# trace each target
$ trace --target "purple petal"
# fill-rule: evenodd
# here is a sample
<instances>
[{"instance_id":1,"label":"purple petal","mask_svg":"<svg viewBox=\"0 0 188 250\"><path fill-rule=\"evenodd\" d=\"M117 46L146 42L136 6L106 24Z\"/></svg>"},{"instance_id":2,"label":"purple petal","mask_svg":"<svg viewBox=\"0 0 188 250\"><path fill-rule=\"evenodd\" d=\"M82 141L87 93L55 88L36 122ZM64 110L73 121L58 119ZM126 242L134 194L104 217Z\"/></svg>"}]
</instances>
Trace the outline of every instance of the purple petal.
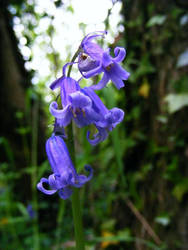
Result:
<instances>
[{"instance_id":1,"label":"purple petal","mask_svg":"<svg viewBox=\"0 0 188 250\"><path fill-rule=\"evenodd\" d=\"M48 177L49 184L52 189L56 189L57 190L66 186L68 182L69 178L68 174L67 176L63 176L59 174L53 174Z\"/></svg>"},{"instance_id":2,"label":"purple petal","mask_svg":"<svg viewBox=\"0 0 188 250\"><path fill-rule=\"evenodd\" d=\"M87 34L82 41L81 45L83 45L85 42L90 41L90 40L100 36L106 35L107 33L107 31L95 31L97 32L92 32ZM100 34L97 34L98 33Z\"/></svg>"},{"instance_id":3,"label":"purple petal","mask_svg":"<svg viewBox=\"0 0 188 250\"><path fill-rule=\"evenodd\" d=\"M99 65L99 61L98 60L100 59L96 58L98 59L96 60L92 58L93 56L92 57L86 54L80 53L78 61L78 67L81 72L86 72L91 70L95 68Z\"/></svg>"},{"instance_id":4,"label":"purple petal","mask_svg":"<svg viewBox=\"0 0 188 250\"><path fill-rule=\"evenodd\" d=\"M65 109L59 110L58 109L58 105L55 101L50 104L50 108L49 109L51 114L56 118L57 118L57 124L59 124L61 126L67 126L70 122L72 118L72 114L70 108L70 106L69 105L64 108Z\"/></svg>"},{"instance_id":5,"label":"purple petal","mask_svg":"<svg viewBox=\"0 0 188 250\"><path fill-rule=\"evenodd\" d=\"M61 89L61 99L63 107L66 107L69 103L70 105L69 96L69 95L75 92L80 90L80 88L78 82L72 78L68 77L65 77L63 80L63 81Z\"/></svg>"},{"instance_id":6,"label":"purple petal","mask_svg":"<svg viewBox=\"0 0 188 250\"><path fill-rule=\"evenodd\" d=\"M81 128L86 126L90 124L92 122L89 120L84 118L82 113L81 112L77 114L76 117L73 118L75 123L76 123L77 127Z\"/></svg>"},{"instance_id":7,"label":"purple petal","mask_svg":"<svg viewBox=\"0 0 188 250\"><path fill-rule=\"evenodd\" d=\"M90 33L82 40L81 44L82 50L83 48L84 53L88 54L93 60L97 61L101 61L103 52L103 49L97 44L93 42L91 42L91 40L97 37L102 36L108 33L105 31L96 31L98 32Z\"/></svg>"},{"instance_id":8,"label":"purple petal","mask_svg":"<svg viewBox=\"0 0 188 250\"><path fill-rule=\"evenodd\" d=\"M94 139L89 139L90 135L90 131L87 132L87 138L90 144L94 146L103 141L107 138L108 134L107 130L104 128L97 127L98 131L99 132L94 135Z\"/></svg>"},{"instance_id":9,"label":"purple petal","mask_svg":"<svg viewBox=\"0 0 188 250\"><path fill-rule=\"evenodd\" d=\"M75 168L73 171L70 169L74 168L73 166L73 164L69 170L68 167L66 171L64 171L64 173L60 175L59 180L61 184L61 187L69 186L68 185L72 182L70 181L76 177L74 177L73 176L74 173L74 176L78 176L77 175Z\"/></svg>"},{"instance_id":10,"label":"purple petal","mask_svg":"<svg viewBox=\"0 0 188 250\"><path fill-rule=\"evenodd\" d=\"M35 218L36 214L36 213L33 208L31 204L28 204L27 209L28 214L31 219Z\"/></svg>"},{"instance_id":11,"label":"purple petal","mask_svg":"<svg viewBox=\"0 0 188 250\"><path fill-rule=\"evenodd\" d=\"M124 80L127 80L129 78L130 74L130 73L123 69L118 63L114 63L111 69L111 73L112 71L115 75Z\"/></svg>"},{"instance_id":12,"label":"purple petal","mask_svg":"<svg viewBox=\"0 0 188 250\"><path fill-rule=\"evenodd\" d=\"M46 151L48 158L50 164L53 172L55 172L53 173L60 176L64 176L67 171L67 180L69 177L69 173L76 174L76 171L73 166L68 150L64 141L60 136L57 136L53 135L47 140L46 145Z\"/></svg>"},{"instance_id":13,"label":"purple petal","mask_svg":"<svg viewBox=\"0 0 188 250\"><path fill-rule=\"evenodd\" d=\"M103 31L98 31L92 32L88 34L87 34L85 38L88 40L86 41L93 39L95 37L107 35L108 32L105 30ZM91 35L91 34L95 34L96 35ZM97 34L98 33L100 34Z\"/></svg>"},{"instance_id":14,"label":"purple petal","mask_svg":"<svg viewBox=\"0 0 188 250\"><path fill-rule=\"evenodd\" d=\"M108 76L109 76L115 85L117 89L121 89L120 88L124 87L124 83L119 76L118 76L112 72L109 72Z\"/></svg>"},{"instance_id":15,"label":"purple petal","mask_svg":"<svg viewBox=\"0 0 188 250\"><path fill-rule=\"evenodd\" d=\"M54 81L50 86L51 89L53 90L61 86L62 86L62 84L64 77L63 76L59 78Z\"/></svg>"},{"instance_id":16,"label":"purple petal","mask_svg":"<svg viewBox=\"0 0 188 250\"><path fill-rule=\"evenodd\" d=\"M118 108L114 108L110 110L108 114L105 115L105 118L109 124L113 125L114 128L118 123L122 122L122 121L124 117L124 111Z\"/></svg>"},{"instance_id":17,"label":"purple petal","mask_svg":"<svg viewBox=\"0 0 188 250\"><path fill-rule=\"evenodd\" d=\"M114 62L118 63L123 61L126 55L126 52L124 48L120 47L116 47L114 51L115 57L113 59Z\"/></svg>"},{"instance_id":18,"label":"purple petal","mask_svg":"<svg viewBox=\"0 0 188 250\"><path fill-rule=\"evenodd\" d=\"M48 195L53 195L57 190L59 195L62 199L66 199L69 198L73 191L69 188L71 185L77 187L81 187L85 182L89 181L92 177L92 170L90 166L86 166L85 169L90 172L88 177L87 177L83 175L78 175L72 163L68 150L64 141L60 136L55 136L54 134L47 140L46 145L46 150L48 158L49 161L51 166L54 173L50 175L48 179L44 178L43 177L37 185L37 188L44 193ZM43 183L47 183L52 189L46 189L43 185Z\"/></svg>"},{"instance_id":19,"label":"purple petal","mask_svg":"<svg viewBox=\"0 0 188 250\"><path fill-rule=\"evenodd\" d=\"M91 121L91 123L93 123L99 121L101 119L101 115L99 113L95 112L96 111L92 108L87 108L85 109L84 109L87 119Z\"/></svg>"},{"instance_id":20,"label":"purple petal","mask_svg":"<svg viewBox=\"0 0 188 250\"><path fill-rule=\"evenodd\" d=\"M91 59L93 59L96 63L96 61L100 61L102 58L103 52L104 52L102 48L97 44L92 42L86 42L83 47L84 52L89 55Z\"/></svg>"},{"instance_id":21,"label":"purple petal","mask_svg":"<svg viewBox=\"0 0 188 250\"><path fill-rule=\"evenodd\" d=\"M91 107L92 103L90 98L82 93L83 92L78 91L76 92L75 92L69 95L69 100L71 103L73 108L82 108L80 109L87 107Z\"/></svg>"},{"instance_id":22,"label":"purple petal","mask_svg":"<svg viewBox=\"0 0 188 250\"><path fill-rule=\"evenodd\" d=\"M61 119L55 118L57 119L57 123L59 127L67 127L65 126L69 125L70 121L71 123L72 116L68 117L65 118L67 119ZM67 137L66 135L65 139ZM57 135L59 135L58 133Z\"/></svg>"},{"instance_id":23,"label":"purple petal","mask_svg":"<svg viewBox=\"0 0 188 250\"><path fill-rule=\"evenodd\" d=\"M105 52L104 51L102 61L103 67L106 67L110 65L111 63L112 65L112 60L110 55L109 52L109 51Z\"/></svg>"},{"instance_id":24,"label":"purple petal","mask_svg":"<svg viewBox=\"0 0 188 250\"><path fill-rule=\"evenodd\" d=\"M95 68L91 70L86 73L84 73L81 71L82 76L85 78L89 78L101 73L102 71L102 61L100 61L99 65Z\"/></svg>"},{"instance_id":25,"label":"purple petal","mask_svg":"<svg viewBox=\"0 0 188 250\"><path fill-rule=\"evenodd\" d=\"M92 88L94 90L99 90L105 87L109 80L110 79L106 73L104 72L102 79L95 85L90 86L90 88Z\"/></svg>"},{"instance_id":26,"label":"purple petal","mask_svg":"<svg viewBox=\"0 0 188 250\"><path fill-rule=\"evenodd\" d=\"M91 98L94 110L98 113L104 116L108 111L108 109L106 107L102 102L99 96L95 93L91 87L86 87L82 89L83 92Z\"/></svg>"},{"instance_id":27,"label":"purple petal","mask_svg":"<svg viewBox=\"0 0 188 250\"><path fill-rule=\"evenodd\" d=\"M43 183L45 183L49 184L48 179L44 178L41 178L40 182L37 184L38 191L39 190L44 193L48 195L50 195L54 194L57 190L50 190L46 189L43 187Z\"/></svg>"},{"instance_id":28,"label":"purple petal","mask_svg":"<svg viewBox=\"0 0 188 250\"><path fill-rule=\"evenodd\" d=\"M93 177L93 168L92 170L91 166L87 165L84 166L85 170L89 172L89 175L88 176L82 175L78 175L76 178L76 182L71 184L75 187L79 187L78 188L82 186L87 182Z\"/></svg>"},{"instance_id":29,"label":"purple petal","mask_svg":"<svg viewBox=\"0 0 188 250\"><path fill-rule=\"evenodd\" d=\"M67 66L69 66L78 62L70 62L66 63L63 67L62 72L64 77L66 74L66 70Z\"/></svg>"},{"instance_id":30,"label":"purple petal","mask_svg":"<svg viewBox=\"0 0 188 250\"><path fill-rule=\"evenodd\" d=\"M61 198L65 200L69 198L71 196L72 192L72 190L71 189L66 187L67 188L60 189L58 192L58 193L60 197Z\"/></svg>"},{"instance_id":31,"label":"purple petal","mask_svg":"<svg viewBox=\"0 0 188 250\"><path fill-rule=\"evenodd\" d=\"M106 121L104 116L103 119L100 120L95 123L96 126L102 128L110 128L108 127L112 125L108 123L107 120Z\"/></svg>"},{"instance_id":32,"label":"purple petal","mask_svg":"<svg viewBox=\"0 0 188 250\"><path fill-rule=\"evenodd\" d=\"M58 187L58 183L55 177L55 174L51 174L48 178L48 182L51 188L55 190L56 190L60 187Z\"/></svg>"}]
</instances>

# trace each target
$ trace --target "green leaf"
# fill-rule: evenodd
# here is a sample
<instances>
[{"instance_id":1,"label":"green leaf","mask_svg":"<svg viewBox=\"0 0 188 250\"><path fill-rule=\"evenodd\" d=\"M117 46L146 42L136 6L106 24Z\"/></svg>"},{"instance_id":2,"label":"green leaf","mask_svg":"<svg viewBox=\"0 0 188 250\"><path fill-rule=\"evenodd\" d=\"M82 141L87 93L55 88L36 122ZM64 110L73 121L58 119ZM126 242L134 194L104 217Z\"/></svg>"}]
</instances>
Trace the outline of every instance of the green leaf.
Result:
<instances>
[{"instance_id":1,"label":"green leaf","mask_svg":"<svg viewBox=\"0 0 188 250\"><path fill-rule=\"evenodd\" d=\"M70 6L72 5L68 6L67 11L72 12L70 13L74 13L74 10L72 6Z\"/></svg>"},{"instance_id":2,"label":"green leaf","mask_svg":"<svg viewBox=\"0 0 188 250\"><path fill-rule=\"evenodd\" d=\"M180 183L176 185L172 192L175 197L180 201L182 200L184 194L188 192L188 178L184 178Z\"/></svg>"},{"instance_id":3,"label":"green leaf","mask_svg":"<svg viewBox=\"0 0 188 250\"><path fill-rule=\"evenodd\" d=\"M116 221L115 219L111 219L107 221L106 220L103 224L102 222L101 229L104 230L108 230L112 231L114 229Z\"/></svg>"},{"instance_id":4,"label":"green leaf","mask_svg":"<svg viewBox=\"0 0 188 250\"><path fill-rule=\"evenodd\" d=\"M25 135L29 133L30 131L30 127L19 127L21 128L17 128L16 131L17 133L21 135Z\"/></svg>"},{"instance_id":5,"label":"green leaf","mask_svg":"<svg viewBox=\"0 0 188 250\"><path fill-rule=\"evenodd\" d=\"M22 215L28 217L28 213L26 208L22 203L18 202L17 201L17 205L16 203L18 209L21 213Z\"/></svg>"},{"instance_id":6,"label":"green leaf","mask_svg":"<svg viewBox=\"0 0 188 250\"><path fill-rule=\"evenodd\" d=\"M188 94L170 94L165 97L165 101L166 101L168 105L168 109L169 113L173 113L177 111L178 111L183 108L183 107L188 105Z\"/></svg>"},{"instance_id":7,"label":"green leaf","mask_svg":"<svg viewBox=\"0 0 188 250\"><path fill-rule=\"evenodd\" d=\"M157 16L153 16L151 19L150 18L146 25L147 27L151 27L155 25L161 25L165 22L166 18L166 16L164 15L155 15Z\"/></svg>"}]
</instances>

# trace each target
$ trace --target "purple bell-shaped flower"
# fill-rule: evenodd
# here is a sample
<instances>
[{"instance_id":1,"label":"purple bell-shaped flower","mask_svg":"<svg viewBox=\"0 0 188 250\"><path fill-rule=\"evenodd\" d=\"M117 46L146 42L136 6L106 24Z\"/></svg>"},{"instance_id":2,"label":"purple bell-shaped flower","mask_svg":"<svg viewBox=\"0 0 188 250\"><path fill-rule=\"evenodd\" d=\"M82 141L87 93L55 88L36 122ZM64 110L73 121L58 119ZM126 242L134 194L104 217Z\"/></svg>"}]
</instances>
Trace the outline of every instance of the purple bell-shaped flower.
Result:
<instances>
[{"instance_id":1,"label":"purple bell-shaped flower","mask_svg":"<svg viewBox=\"0 0 188 250\"><path fill-rule=\"evenodd\" d=\"M59 124L59 126L67 126L71 121L73 119L77 125L77 126L81 128L81 127L86 126L100 120L100 116L93 110L92 106L92 102L90 98L83 93L82 93L79 85L77 81L70 77L66 77L65 74L65 70L68 64L66 64L63 68L63 76L61 77L51 84L51 89L53 90L58 87L60 87L61 101L63 108L64 109L58 109L58 105L55 101L50 104L50 112L57 120L57 124Z\"/></svg>"},{"instance_id":2,"label":"purple bell-shaped flower","mask_svg":"<svg viewBox=\"0 0 188 250\"><path fill-rule=\"evenodd\" d=\"M129 77L131 75L118 64L123 61L125 57L126 53L125 49L117 46L114 50L115 57L110 56L110 49L105 51L97 44L91 41L92 39L105 34L105 31L101 32L91 33L89 34L82 40L81 45L82 50L79 55L78 67L83 77L88 78L92 77L99 74L103 72L103 76L101 80L97 85L93 85L92 88L96 90L103 89L110 79L114 83L117 89L124 87L124 83L123 80L127 80Z\"/></svg>"},{"instance_id":3,"label":"purple bell-shaped flower","mask_svg":"<svg viewBox=\"0 0 188 250\"><path fill-rule=\"evenodd\" d=\"M42 192L47 195L51 195L58 191L59 196L63 199L65 199L69 198L72 193L71 187L75 187L79 188L81 187L92 178L93 172L92 168L88 165L85 166L85 170L89 172L89 176L82 175L78 175L75 168L74 167L69 154L68 150L64 141L60 136L55 136L54 134L47 140L46 145L46 150L49 162L51 166L53 173L48 178L41 178L40 182L37 184L37 188ZM44 183L48 184L50 188L51 189L47 189L44 187Z\"/></svg>"},{"instance_id":4,"label":"purple bell-shaped flower","mask_svg":"<svg viewBox=\"0 0 188 250\"><path fill-rule=\"evenodd\" d=\"M91 99L92 103L92 108L101 118L100 120L95 122L94 124L96 127L98 131L94 136L94 139L90 139L90 131L88 131L87 136L87 138L90 143L90 144L95 145L102 141L103 141L107 138L109 131L112 131L116 126L118 124L124 119L124 111L121 109L115 107L109 110L103 103L99 97L91 88L92 87L86 87L82 89L82 92Z\"/></svg>"}]
</instances>

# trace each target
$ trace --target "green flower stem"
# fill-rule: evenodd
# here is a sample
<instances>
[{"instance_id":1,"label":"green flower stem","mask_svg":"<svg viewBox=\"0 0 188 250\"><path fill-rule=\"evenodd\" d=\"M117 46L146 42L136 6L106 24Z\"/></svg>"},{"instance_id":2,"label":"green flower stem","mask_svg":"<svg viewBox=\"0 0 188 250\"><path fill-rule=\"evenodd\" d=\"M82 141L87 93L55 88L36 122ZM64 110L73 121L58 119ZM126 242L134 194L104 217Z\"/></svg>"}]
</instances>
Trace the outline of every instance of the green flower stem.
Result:
<instances>
[{"instance_id":1,"label":"green flower stem","mask_svg":"<svg viewBox=\"0 0 188 250\"><path fill-rule=\"evenodd\" d=\"M74 225L76 244L76 249L79 250L83 250L85 249L84 244L84 237L82 221L81 207L79 193L79 189L74 188L72 196L72 208ZM70 155L74 165L75 165L75 154L74 139L73 132L72 123L71 123L68 128L68 139L67 144L69 151Z\"/></svg>"},{"instance_id":2,"label":"green flower stem","mask_svg":"<svg viewBox=\"0 0 188 250\"><path fill-rule=\"evenodd\" d=\"M75 53L71 61L73 63L78 56L81 51L81 47L79 47L77 51ZM67 76L69 77L72 69L72 65L70 65L69 68Z\"/></svg>"},{"instance_id":3,"label":"green flower stem","mask_svg":"<svg viewBox=\"0 0 188 250\"><path fill-rule=\"evenodd\" d=\"M56 238L56 248L54 249L59 250L61 249L60 245L61 241L61 227L63 220L63 218L65 210L65 201L62 199L60 199L59 202L59 208L57 218L57 223Z\"/></svg>"},{"instance_id":4,"label":"green flower stem","mask_svg":"<svg viewBox=\"0 0 188 250\"><path fill-rule=\"evenodd\" d=\"M72 207L74 226L75 235L76 245L76 249L79 250L85 250L84 237L83 229L82 220L81 206L80 202L79 189L74 188L72 196ZM68 133L68 139L67 144L72 161L76 169L75 151L74 140L73 130L73 126L72 123L71 123L68 128L67 135ZM79 47L72 59L71 62L74 62L78 55L80 51L80 49ZM69 78L72 67L72 65L69 66L68 76Z\"/></svg>"},{"instance_id":5,"label":"green flower stem","mask_svg":"<svg viewBox=\"0 0 188 250\"><path fill-rule=\"evenodd\" d=\"M79 250L84 250L85 248L84 237L82 221L82 217L80 205L79 189L76 189L75 187L72 197L72 208L74 224L75 233L76 245L76 249Z\"/></svg>"}]
</instances>

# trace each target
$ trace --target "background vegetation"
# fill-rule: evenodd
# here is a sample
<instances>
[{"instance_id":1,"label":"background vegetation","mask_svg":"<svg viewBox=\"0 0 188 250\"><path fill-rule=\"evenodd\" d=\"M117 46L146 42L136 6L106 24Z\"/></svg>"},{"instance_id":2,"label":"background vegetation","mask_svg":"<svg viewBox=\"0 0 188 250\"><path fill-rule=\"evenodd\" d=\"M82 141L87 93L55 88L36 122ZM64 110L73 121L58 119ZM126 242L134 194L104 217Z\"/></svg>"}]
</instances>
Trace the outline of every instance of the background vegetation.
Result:
<instances>
[{"instance_id":1,"label":"background vegetation","mask_svg":"<svg viewBox=\"0 0 188 250\"><path fill-rule=\"evenodd\" d=\"M112 8L109 8L104 24L105 28L115 37L109 46L124 46L128 52L124 62L125 68L132 74L123 90L117 91L111 84L102 92L101 97L109 108L116 105L126 111L124 122L116 128L105 142L96 147L90 146L85 137L87 128L79 131L75 128L76 140L77 162L78 169L82 170L85 163L94 167L94 178L81 191L85 233L87 241L87 249L136 249L140 250L151 249L188 249L188 148L187 144L188 126L187 108L188 102L188 79L187 75L188 55L187 47L188 37L188 5L186 0L160 0L156 1L142 0L113 1L113 5L121 4L121 19L116 30L112 30L111 19ZM0 0L0 64L1 86L0 99L1 121L0 156L0 249L74 249L73 225L70 201L61 201L57 195L49 197L37 191L35 186L42 176L51 172L46 158L44 145L52 130L50 125L53 121L48 112L49 101L55 98L45 85L55 79L62 66L71 56L71 42L63 59L52 42L56 32L53 22L54 18L53 14L37 11L36 2L19 0L6 1ZM42 78L38 69L32 69L33 49L36 42L44 53L43 66L40 70L46 73ZM74 16L74 9L70 1L57 0L52 3L55 9L62 9ZM42 19L47 23L43 31L36 30ZM85 33L88 27L83 23L79 23L80 32Z\"/></svg>"}]
</instances>

